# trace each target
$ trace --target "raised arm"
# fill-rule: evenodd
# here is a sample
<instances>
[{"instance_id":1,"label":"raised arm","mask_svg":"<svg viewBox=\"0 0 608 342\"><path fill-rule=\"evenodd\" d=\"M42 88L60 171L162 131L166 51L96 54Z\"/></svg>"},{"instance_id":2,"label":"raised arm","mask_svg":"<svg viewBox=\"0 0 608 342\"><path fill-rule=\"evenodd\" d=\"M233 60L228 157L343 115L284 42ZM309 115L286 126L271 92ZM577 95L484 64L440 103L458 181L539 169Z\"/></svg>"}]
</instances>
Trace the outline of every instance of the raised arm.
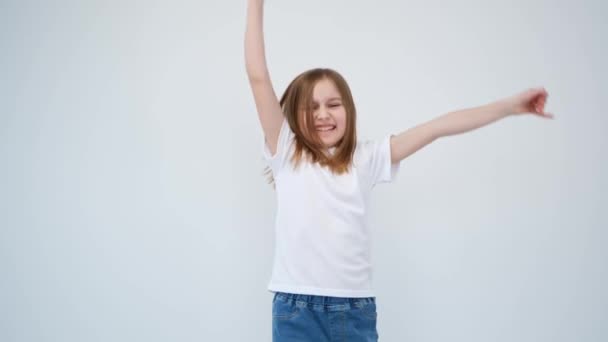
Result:
<instances>
[{"instance_id":1,"label":"raised arm","mask_svg":"<svg viewBox=\"0 0 608 342\"><path fill-rule=\"evenodd\" d=\"M275 154L278 137L283 118L282 110L272 85L266 62L263 32L263 14L264 0L248 0L246 29L245 38L245 61L247 74L254 98L259 119L267 142L273 155Z\"/></svg>"},{"instance_id":2,"label":"raised arm","mask_svg":"<svg viewBox=\"0 0 608 342\"><path fill-rule=\"evenodd\" d=\"M553 118L553 114L544 112L544 107L548 94L544 88L532 88L523 92L485 105L456 111L450 112L427 122L407 130L391 138L391 159L393 163L398 162L440 137L464 133L489 124L507 116L526 113L531 113L546 118Z\"/></svg>"}]
</instances>

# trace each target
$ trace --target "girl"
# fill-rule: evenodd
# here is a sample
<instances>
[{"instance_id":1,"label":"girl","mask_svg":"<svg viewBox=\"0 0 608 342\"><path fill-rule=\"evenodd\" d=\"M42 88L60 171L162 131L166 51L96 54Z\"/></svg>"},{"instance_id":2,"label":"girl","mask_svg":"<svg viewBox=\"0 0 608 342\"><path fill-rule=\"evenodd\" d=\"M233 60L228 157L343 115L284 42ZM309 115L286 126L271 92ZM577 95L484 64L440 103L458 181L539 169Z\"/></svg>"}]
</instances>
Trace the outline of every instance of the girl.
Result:
<instances>
[{"instance_id":1,"label":"girl","mask_svg":"<svg viewBox=\"0 0 608 342\"><path fill-rule=\"evenodd\" d=\"M396 135L388 135L377 141L358 141L356 137L356 110L348 84L340 74L330 69L313 69L300 74L290 83L279 101L274 93L266 63L263 33L263 0L248 0L245 46L246 69L264 135L263 154L269 165L268 172L277 194L277 207L274 264L268 290L274 293L272 305L272 341L378 341L376 325L377 314L375 296L371 283L370 242L366 213L371 189L378 183L392 181L399 169L400 161L440 137L467 132L510 115L529 113L552 119L552 114L543 112L548 95L544 88L535 88L482 106L448 113Z\"/></svg>"}]
</instances>

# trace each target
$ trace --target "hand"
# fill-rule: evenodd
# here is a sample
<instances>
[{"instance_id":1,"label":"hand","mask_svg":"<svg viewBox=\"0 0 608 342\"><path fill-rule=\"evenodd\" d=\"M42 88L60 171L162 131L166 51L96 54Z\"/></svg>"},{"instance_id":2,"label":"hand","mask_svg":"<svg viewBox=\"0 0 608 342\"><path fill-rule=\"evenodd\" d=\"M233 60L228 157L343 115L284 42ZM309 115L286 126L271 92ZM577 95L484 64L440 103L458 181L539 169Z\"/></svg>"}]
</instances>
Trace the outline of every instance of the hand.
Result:
<instances>
[{"instance_id":1,"label":"hand","mask_svg":"<svg viewBox=\"0 0 608 342\"><path fill-rule=\"evenodd\" d=\"M547 91L542 87L540 88L531 88L525 91L510 97L506 100L509 104L509 112L512 114L516 114L531 113L544 118L553 119L555 115L544 111L544 108L548 95Z\"/></svg>"}]
</instances>

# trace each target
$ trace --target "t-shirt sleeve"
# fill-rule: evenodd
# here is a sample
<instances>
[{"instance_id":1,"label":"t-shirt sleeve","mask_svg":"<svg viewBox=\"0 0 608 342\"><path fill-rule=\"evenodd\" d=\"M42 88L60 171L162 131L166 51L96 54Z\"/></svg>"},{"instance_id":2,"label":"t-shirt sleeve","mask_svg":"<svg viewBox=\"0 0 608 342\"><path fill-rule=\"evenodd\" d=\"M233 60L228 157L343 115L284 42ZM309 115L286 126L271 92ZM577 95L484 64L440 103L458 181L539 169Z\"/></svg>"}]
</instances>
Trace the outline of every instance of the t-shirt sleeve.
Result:
<instances>
[{"instance_id":1,"label":"t-shirt sleeve","mask_svg":"<svg viewBox=\"0 0 608 342\"><path fill-rule=\"evenodd\" d=\"M267 141L265 137L263 139L263 156L265 160L270 166L274 174L280 169L285 163L288 157L290 146L294 138L294 134L289 125L287 120L283 118L277 142L276 150L274 156L271 152Z\"/></svg>"},{"instance_id":2,"label":"t-shirt sleeve","mask_svg":"<svg viewBox=\"0 0 608 342\"><path fill-rule=\"evenodd\" d=\"M400 162L394 163L391 162L391 155L390 140L391 136L390 134L379 140L365 142L368 160L366 164L370 183L372 187L379 183L385 183L392 182L396 177L400 168Z\"/></svg>"}]
</instances>

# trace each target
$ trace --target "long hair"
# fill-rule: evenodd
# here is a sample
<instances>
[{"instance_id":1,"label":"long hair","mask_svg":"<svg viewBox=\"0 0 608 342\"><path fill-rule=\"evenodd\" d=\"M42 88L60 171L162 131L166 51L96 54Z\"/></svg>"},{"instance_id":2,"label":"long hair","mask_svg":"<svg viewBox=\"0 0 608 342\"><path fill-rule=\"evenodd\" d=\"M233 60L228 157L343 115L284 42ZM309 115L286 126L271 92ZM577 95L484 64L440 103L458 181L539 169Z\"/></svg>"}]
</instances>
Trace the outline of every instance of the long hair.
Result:
<instances>
[{"instance_id":1,"label":"long hair","mask_svg":"<svg viewBox=\"0 0 608 342\"><path fill-rule=\"evenodd\" d=\"M342 174L350 170L356 145L356 110L351 91L346 81L337 71L327 68L315 68L302 73L292 80L284 92L280 100L280 104L283 114L295 136L295 151L290 160L294 168L298 167L302 159L328 167L334 174ZM332 80L339 92L346 114L346 125L344 135L336 144L334 153L330 155L326 153L322 142L315 128L313 106L313 90L317 82L324 79ZM271 168L267 166L264 171L269 183L275 186Z\"/></svg>"}]
</instances>

